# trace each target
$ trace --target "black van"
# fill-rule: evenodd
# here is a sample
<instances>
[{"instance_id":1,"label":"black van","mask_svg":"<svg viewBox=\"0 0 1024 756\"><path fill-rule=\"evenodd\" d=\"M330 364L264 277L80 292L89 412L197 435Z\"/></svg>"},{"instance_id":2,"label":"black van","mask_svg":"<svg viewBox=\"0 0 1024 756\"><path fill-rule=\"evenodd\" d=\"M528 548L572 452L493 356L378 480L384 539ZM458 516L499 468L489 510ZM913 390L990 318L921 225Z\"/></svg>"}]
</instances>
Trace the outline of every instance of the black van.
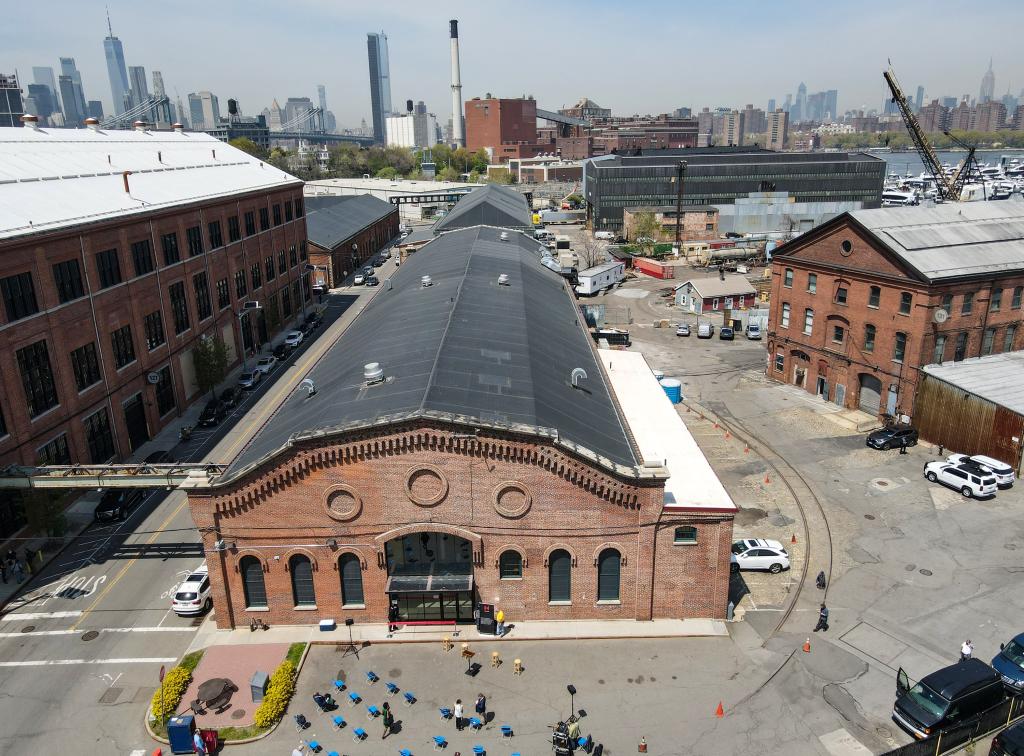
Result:
<instances>
[{"instance_id":1,"label":"black van","mask_svg":"<svg viewBox=\"0 0 1024 756\"><path fill-rule=\"evenodd\" d=\"M999 703L1005 695L1000 674L979 659L969 659L929 674L912 687L904 670L900 667L897 678L897 695L892 716L893 720L903 729L916 738L922 739L963 721Z\"/></svg>"}]
</instances>

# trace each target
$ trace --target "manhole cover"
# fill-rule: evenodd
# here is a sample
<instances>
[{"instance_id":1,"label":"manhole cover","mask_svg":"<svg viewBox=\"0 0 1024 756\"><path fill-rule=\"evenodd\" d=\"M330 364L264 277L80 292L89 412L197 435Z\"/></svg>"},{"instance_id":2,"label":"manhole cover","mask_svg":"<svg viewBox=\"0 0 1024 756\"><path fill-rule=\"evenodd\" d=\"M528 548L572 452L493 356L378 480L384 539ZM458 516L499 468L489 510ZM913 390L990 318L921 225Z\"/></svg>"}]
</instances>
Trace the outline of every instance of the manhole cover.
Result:
<instances>
[{"instance_id":1,"label":"manhole cover","mask_svg":"<svg viewBox=\"0 0 1024 756\"><path fill-rule=\"evenodd\" d=\"M1006 543L1008 544L1004 544L1004 549L1013 551L1017 549L1017 545L1014 543ZM27 630L23 630L23 632L29 631Z\"/></svg>"},{"instance_id":2,"label":"manhole cover","mask_svg":"<svg viewBox=\"0 0 1024 756\"><path fill-rule=\"evenodd\" d=\"M905 566L905 570L909 572L915 570L917 565L913 564L908 564Z\"/></svg>"},{"instance_id":3,"label":"manhole cover","mask_svg":"<svg viewBox=\"0 0 1024 756\"><path fill-rule=\"evenodd\" d=\"M229 717L234 720L239 720L245 717L247 711L240 709L234 709Z\"/></svg>"},{"instance_id":4,"label":"manhole cover","mask_svg":"<svg viewBox=\"0 0 1024 756\"><path fill-rule=\"evenodd\" d=\"M925 568L919 569L919 573L925 576L931 576L933 573L929 570Z\"/></svg>"},{"instance_id":5,"label":"manhole cover","mask_svg":"<svg viewBox=\"0 0 1024 756\"><path fill-rule=\"evenodd\" d=\"M21 632L24 633L29 633L33 632L36 628L37 627L33 625L29 625L22 628Z\"/></svg>"},{"instance_id":6,"label":"manhole cover","mask_svg":"<svg viewBox=\"0 0 1024 756\"><path fill-rule=\"evenodd\" d=\"M886 487L890 485L888 481L884 480L879 480L874 484L880 487Z\"/></svg>"},{"instance_id":7,"label":"manhole cover","mask_svg":"<svg viewBox=\"0 0 1024 756\"><path fill-rule=\"evenodd\" d=\"M865 514L864 517L867 520L874 520L877 518L873 515L869 514Z\"/></svg>"},{"instance_id":8,"label":"manhole cover","mask_svg":"<svg viewBox=\"0 0 1024 756\"><path fill-rule=\"evenodd\" d=\"M99 631L92 630L85 633L81 636L81 640L85 641L89 641L93 640L99 636Z\"/></svg>"}]
</instances>

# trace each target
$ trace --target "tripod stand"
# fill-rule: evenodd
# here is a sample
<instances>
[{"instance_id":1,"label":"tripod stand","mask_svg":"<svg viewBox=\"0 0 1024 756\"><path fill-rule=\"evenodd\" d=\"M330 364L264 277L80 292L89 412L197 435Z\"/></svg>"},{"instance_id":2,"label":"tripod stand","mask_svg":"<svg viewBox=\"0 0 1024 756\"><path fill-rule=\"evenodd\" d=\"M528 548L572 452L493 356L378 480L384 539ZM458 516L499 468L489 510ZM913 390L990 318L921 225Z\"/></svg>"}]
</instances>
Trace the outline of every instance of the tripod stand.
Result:
<instances>
[{"instance_id":1,"label":"tripod stand","mask_svg":"<svg viewBox=\"0 0 1024 756\"><path fill-rule=\"evenodd\" d=\"M354 624L354 620L346 618L345 623L348 629L349 637L349 641L343 652L343 658L344 658L351 654L358 658L359 649L354 643L352 635L352 625Z\"/></svg>"}]
</instances>

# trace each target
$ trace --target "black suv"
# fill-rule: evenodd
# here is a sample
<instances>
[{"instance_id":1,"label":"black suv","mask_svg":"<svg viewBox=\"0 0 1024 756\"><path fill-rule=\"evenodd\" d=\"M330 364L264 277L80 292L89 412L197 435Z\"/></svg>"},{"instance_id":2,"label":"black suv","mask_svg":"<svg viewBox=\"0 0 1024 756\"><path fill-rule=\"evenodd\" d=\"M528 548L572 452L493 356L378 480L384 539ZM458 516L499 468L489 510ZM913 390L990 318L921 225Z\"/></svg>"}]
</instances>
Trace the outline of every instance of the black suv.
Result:
<instances>
[{"instance_id":1,"label":"black suv","mask_svg":"<svg viewBox=\"0 0 1024 756\"><path fill-rule=\"evenodd\" d=\"M142 501L148 492L144 489L132 488L108 489L103 495L95 511L94 516L97 521L112 521L116 519L125 520L128 516Z\"/></svg>"},{"instance_id":2,"label":"black suv","mask_svg":"<svg viewBox=\"0 0 1024 756\"><path fill-rule=\"evenodd\" d=\"M241 392L235 387L228 387L222 391L219 398L223 406L227 408L232 408L236 406L242 398Z\"/></svg>"},{"instance_id":3,"label":"black suv","mask_svg":"<svg viewBox=\"0 0 1024 756\"><path fill-rule=\"evenodd\" d=\"M288 357L292 349L282 342L273 348L273 355L277 360L282 361Z\"/></svg>"},{"instance_id":4,"label":"black suv","mask_svg":"<svg viewBox=\"0 0 1024 756\"><path fill-rule=\"evenodd\" d=\"M202 426L215 426L226 417L228 410L221 399L216 398L209 401L199 417L198 424Z\"/></svg>"},{"instance_id":5,"label":"black suv","mask_svg":"<svg viewBox=\"0 0 1024 756\"><path fill-rule=\"evenodd\" d=\"M904 425L890 425L869 434L866 440L866 446L880 450L885 450L900 447L904 439L907 446L915 446L918 442L918 432L915 428Z\"/></svg>"}]
</instances>

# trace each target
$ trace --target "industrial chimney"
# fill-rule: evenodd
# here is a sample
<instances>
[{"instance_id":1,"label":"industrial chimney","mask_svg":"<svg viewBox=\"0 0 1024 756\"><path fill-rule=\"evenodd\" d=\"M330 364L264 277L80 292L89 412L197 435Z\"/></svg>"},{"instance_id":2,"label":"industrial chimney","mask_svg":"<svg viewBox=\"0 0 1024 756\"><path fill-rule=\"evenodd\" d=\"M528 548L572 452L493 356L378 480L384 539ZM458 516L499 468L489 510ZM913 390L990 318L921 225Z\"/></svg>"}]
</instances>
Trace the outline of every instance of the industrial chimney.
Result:
<instances>
[{"instance_id":1,"label":"industrial chimney","mask_svg":"<svg viewBox=\"0 0 1024 756\"><path fill-rule=\"evenodd\" d=\"M456 147L464 147L465 145L462 105L458 31L458 21L453 19L450 23L452 82L451 86L452 94L452 107L453 141Z\"/></svg>"}]
</instances>

